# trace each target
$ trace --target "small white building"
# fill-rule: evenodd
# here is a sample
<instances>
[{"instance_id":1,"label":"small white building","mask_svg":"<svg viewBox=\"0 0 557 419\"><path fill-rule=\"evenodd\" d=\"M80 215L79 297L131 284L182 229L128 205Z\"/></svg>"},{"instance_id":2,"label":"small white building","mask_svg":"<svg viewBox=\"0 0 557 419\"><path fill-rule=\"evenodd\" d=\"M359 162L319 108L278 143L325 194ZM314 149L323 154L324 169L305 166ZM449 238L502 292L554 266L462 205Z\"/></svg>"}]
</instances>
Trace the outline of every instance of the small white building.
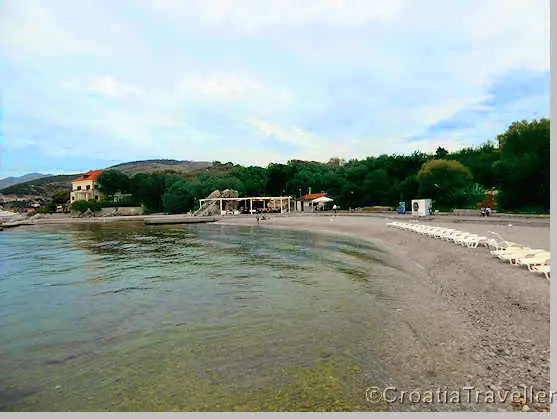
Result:
<instances>
[{"instance_id":1,"label":"small white building","mask_svg":"<svg viewBox=\"0 0 557 419\"><path fill-rule=\"evenodd\" d=\"M326 197L326 193L310 193L312 194L307 194L303 196L296 201L296 211L301 212L314 212L320 203L314 201L321 198Z\"/></svg>"},{"instance_id":2,"label":"small white building","mask_svg":"<svg viewBox=\"0 0 557 419\"><path fill-rule=\"evenodd\" d=\"M432 203L431 199L414 199L416 200L412 200L412 215L415 216L424 216L431 215L432 213Z\"/></svg>"}]
</instances>

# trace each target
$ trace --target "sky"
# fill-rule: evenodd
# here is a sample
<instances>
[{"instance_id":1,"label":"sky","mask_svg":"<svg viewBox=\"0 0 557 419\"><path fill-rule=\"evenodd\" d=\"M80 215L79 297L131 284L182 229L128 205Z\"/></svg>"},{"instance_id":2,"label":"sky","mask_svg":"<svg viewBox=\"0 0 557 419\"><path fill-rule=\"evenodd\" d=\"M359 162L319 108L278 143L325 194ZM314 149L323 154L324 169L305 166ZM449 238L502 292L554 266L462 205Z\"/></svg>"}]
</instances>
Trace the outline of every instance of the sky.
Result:
<instances>
[{"instance_id":1,"label":"sky","mask_svg":"<svg viewBox=\"0 0 557 419\"><path fill-rule=\"evenodd\" d=\"M28 172L75 173L128 161L159 158L229 162L259 166L296 159L326 161L331 157L356 158L396 153L431 152L441 145L450 151L495 140L513 121L549 117L549 0L120 0L4 0L0 2L0 177L21 175Z\"/></svg>"}]
</instances>

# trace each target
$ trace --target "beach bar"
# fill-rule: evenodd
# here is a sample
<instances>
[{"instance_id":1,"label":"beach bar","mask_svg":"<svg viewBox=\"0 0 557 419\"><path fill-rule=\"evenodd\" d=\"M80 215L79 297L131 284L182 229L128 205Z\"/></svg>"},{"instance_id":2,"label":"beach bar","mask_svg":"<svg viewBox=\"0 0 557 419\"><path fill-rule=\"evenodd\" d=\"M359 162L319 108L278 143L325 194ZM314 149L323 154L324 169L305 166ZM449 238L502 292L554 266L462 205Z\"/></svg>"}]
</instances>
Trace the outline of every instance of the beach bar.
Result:
<instances>
[{"instance_id":1,"label":"beach bar","mask_svg":"<svg viewBox=\"0 0 557 419\"><path fill-rule=\"evenodd\" d=\"M219 203L220 211L221 215L225 215L225 202L235 201L244 204L244 208L249 209L249 213L252 214L260 210L280 210L280 213L287 213L291 212L291 196L280 196L278 197L230 197L208 198L200 199L200 209L212 203Z\"/></svg>"}]
</instances>

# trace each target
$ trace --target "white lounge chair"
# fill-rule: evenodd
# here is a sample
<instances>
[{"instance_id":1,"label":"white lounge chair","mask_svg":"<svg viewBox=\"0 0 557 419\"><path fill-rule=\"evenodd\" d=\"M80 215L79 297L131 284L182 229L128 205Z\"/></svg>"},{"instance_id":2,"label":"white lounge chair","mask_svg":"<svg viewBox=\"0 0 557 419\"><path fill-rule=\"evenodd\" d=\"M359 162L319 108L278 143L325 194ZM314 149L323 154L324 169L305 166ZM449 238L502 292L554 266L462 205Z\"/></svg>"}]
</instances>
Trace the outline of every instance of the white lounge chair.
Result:
<instances>
[{"instance_id":1,"label":"white lounge chair","mask_svg":"<svg viewBox=\"0 0 557 419\"><path fill-rule=\"evenodd\" d=\"M487 239L486 237L477 235L472 235L463 240L464 246L465 245L470 248L476 248Z\"/></svg>"},{"instance_id":2,"label":"white lounge chair","mask_svg":"<svg viewBox=\"0 0 557 419\"><path fill-rule=\"evenodd\" d=\"M514 264L522 266L527 266L530 271L532 270L531 267L537 265L546 265L550 263L550 252L542 252L530 257L526 257L518 258L514 261Z\"/></svg>"},{"instance_id":3,"label":"white lounge chair","mask_svg":"<svg viewBox=\"0 0 557 419\"><path fill-rule=\"evenodd\" d=\"M490 253L495 256L497 257L526 250L533 250L529 248L529 247L517 245L513 245L503 249L491 250Z\"/></svg>"},{"instance_id":4,"label":"white lounge chair","mask_svg":"<svg viewBox=\"0 0 557 419\"><path fill-rule=\"evenodd\" d=\"M546 251L542 249L525 249L523 250L519 250L514 252L504 253L499 255L498 258L502 260L507 261L513 265L517 259L522 258L530 258Z\"/></svg>"},{"instance_id":5,"label":"white lounge chair","mask_svg":"<svg viewBox=\"0 0 557 419\"><path fill-rule=\"evenodd\" d=\"M533 272L543 273L548 281L550 280L550 265L541 265L537 266L533 266L532 269Z\"/></svg>"}]
</instances>

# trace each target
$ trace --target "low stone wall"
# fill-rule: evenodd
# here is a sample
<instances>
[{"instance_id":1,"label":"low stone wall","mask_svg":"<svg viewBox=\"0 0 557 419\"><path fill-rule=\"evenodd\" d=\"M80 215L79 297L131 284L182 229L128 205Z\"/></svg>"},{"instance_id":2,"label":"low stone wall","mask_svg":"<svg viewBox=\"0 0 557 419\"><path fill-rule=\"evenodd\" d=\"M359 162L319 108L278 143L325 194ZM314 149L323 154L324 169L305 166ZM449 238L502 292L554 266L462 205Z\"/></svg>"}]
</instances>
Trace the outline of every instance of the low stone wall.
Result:
<instances>
[{"instance_id":1,"label":"low stone wall","mask_svg":"<svg viewBox=\"0 0 557 419\"><path fill-rule=\"evenodd\" d=\"M106 208L102 208L100 212L97 213L97 216L131 216L142 215L143 212L142 207L108 207Z\"/></svg>"}]
</instances>

